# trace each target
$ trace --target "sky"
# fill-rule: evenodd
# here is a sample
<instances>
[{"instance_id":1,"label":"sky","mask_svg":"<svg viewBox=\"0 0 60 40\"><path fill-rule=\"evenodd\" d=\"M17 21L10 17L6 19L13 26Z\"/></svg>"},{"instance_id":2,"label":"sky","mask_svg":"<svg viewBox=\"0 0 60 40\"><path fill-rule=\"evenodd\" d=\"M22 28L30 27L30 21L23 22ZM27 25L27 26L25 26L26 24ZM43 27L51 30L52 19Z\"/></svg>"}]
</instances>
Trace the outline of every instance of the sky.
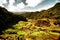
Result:
<instances>
[{"instance_id":1,"label":"sky","mask_svg":"<svg viewBox=\"0 0 60 40\"><path fill-rule=\"evenodd\" d=\"M0 6L5 7L8 11L15 12L33 12L31 11L35 12L33 11L39 11L48 9L52 7L58 2L60 2L60 0L0 0Z\"/></svg>"}]
</instances>

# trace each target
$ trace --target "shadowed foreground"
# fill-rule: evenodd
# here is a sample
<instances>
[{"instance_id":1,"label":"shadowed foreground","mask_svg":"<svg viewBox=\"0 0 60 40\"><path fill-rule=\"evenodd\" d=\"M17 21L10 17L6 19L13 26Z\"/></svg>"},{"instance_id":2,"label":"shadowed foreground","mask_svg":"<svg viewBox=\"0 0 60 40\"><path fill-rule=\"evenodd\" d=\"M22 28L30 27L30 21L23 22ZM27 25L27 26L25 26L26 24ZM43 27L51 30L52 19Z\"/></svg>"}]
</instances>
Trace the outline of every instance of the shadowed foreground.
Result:
<instances>
[{"instance_id":1,"label":"shadowed foreground","mask_svg":"<svg viewBox=\"0 0 60 40\"><path fill-rule=\"evenodd\" d=\"M9 12L4 8L0 7L0 33L1 35L1 31L2 31L8 28L9 28L13 27L11 26L17 23L19 22L17 21L27 21L26 18L19 15L16 15L10 12Z\"/></svg>"}]
</instances>

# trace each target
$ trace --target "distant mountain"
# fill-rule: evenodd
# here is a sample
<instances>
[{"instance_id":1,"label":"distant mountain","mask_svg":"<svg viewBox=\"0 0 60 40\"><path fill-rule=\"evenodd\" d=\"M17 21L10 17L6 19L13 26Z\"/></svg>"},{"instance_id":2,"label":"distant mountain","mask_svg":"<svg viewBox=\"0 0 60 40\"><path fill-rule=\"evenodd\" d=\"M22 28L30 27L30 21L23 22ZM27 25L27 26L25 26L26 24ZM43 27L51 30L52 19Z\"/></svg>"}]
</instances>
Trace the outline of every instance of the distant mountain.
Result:
<instances>
[{"instance_id":1,"label":"distant mountain","mask_svg":"<svg viewBox=\"0 0 60 40\"><path fill-rule=\"evenodd\" d=\"M36 12L27 12L23 14L20 14L23 16L30 19L36 19L45 18L56 19L60 19L60 3L57 3L55 6L47 10L43 10L39 12L38 11Z\"/></svg>"},{"instance_id":2,"label":"distant mountain","mask_svg":"<svg viewBox=\"0 0 60 40\"><path fill-rule=\"evenodd\" d=\"M9 28L13 27L11 26L19 22L20 21L27 21L25 17L18 15L12 13L8 11L4 8L0 7L0 35L3 29L4 30L8 28Z\"/></svg>"}]
</instances>

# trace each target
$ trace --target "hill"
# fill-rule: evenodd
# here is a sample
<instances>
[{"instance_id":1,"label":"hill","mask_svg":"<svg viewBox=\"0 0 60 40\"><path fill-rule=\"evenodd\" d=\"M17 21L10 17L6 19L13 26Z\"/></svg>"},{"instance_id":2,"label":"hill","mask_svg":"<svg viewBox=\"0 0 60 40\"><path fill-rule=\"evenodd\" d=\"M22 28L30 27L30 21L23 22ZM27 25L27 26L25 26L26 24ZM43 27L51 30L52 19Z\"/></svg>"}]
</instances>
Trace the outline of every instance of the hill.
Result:
<instances>
[{"instance_id":1,"label":"hill","mask_svg":"<svg viewBox=\"0 0 60 40\"><path fill-rule=\"evenodd\" d=\"M1 31L11 27L13 27L11 26L19 22L20 21L27 21L25 17L18 15L13 14L13 13L8 11L4 8L0 7L0 34L1 32Z\"/></svg>"},{"instance_id":2,"label":"hill","mask_svg":"<svg viewBox=\"0 0 60 40\"><path fill-rule=\"evenodd\" d=\"M27 18L27 19L31 19L35 20L40 21L38 20L42 21L41 20L49 21L50 23L56 26L56 25L60 25L60 3L56 3L55 6L54 6L51 8L47 10L43 10L39 12L40 11L34 12L27 12L23 14L20 14L23 16ZM49 25L48 22L47 25ZM40 25L39 22L38 24ZM32 21L33 20L31 20L31 21ZM44 22L43 21L43 23L44 23ZM51 22L52 22L53 23L51 23ZM45 24L46 24L46 23L45 22Z\"/></svg>"},{"instance_id":3,"label":"hill","mask_svg":"<svg viewBox=\"0 0 60 40\"><path fill-rule=\"evenodd\" d=\"M6 17L4 20L7 20L7 21L5 21L0 23L4 23L8 27L9 26L13 28L8 28L9 29L3 30L3 34L2 35L0 35L0 38L2 38L3 40L6 40L7 39L7 40L60 40L60 3L57 3L55 6L47 10L43 10L39 12L25 12L25 13L21 14L21 16L20 15L18 16L16 14L13 14L10 16L11 12L8 12L9 13L9 16ZM7 17L9 17L8 20L7 20ZM10 26L10 24L13 25L13 26ZM3 11L7 15L5 11ZM26 21L26 18L27 18L27 21ZM23 21L20 21L20 20L23 20ZM16 22L17 24L15 24ZM13 24L15 24L14 26ZM0 19L1 20L2 18ZM22 19L19 19L22 18ZM3 18L5 17L5 16ZM12 24L12 23L14 23ZM8 26L7 25L8 24ZM18 23L17 22L18 22ZM6 23L6 24L5 23ZM4 27L4 26L3 27Z\"/></svg>"},{"instance_id":4,"label":"hill","mask_svg":"<svg viewBox=\"0 0 60 40\"><path fill-rule=\"evenodd\" d=\"M47 10L43 10L39 12L40 11L34 12L27 12L23 14L20 14L23 16L29 19L36 19L45 18L56 19L60 19L60 3L57 3L55 6Z\"/></svg>"}]
</instances>

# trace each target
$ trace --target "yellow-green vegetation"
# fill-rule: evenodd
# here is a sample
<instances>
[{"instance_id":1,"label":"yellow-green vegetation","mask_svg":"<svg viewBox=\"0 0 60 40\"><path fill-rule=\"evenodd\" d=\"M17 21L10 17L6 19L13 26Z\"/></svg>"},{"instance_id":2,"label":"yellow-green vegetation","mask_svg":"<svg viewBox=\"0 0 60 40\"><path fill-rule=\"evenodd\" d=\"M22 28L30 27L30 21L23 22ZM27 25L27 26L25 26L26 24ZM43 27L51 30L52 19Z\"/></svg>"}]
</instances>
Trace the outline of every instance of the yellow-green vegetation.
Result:
<instances>
[{"instance_id":1,"label":"yellow-green vegetation","mask_svg":"<svg viewBox=\"0 0 60 40\"><path fill-rule=\"evenodd\" d=\"M6 35L10 36L9 35L15 36L14 35L16 36L17 34L19 38L16 38L21 40L58 40L58 38L60 34L55 32L52 32L51 30L48 30L48 29L51 29L51 27L50 26L47 28L47 25L46 28L44 29L44 27L40 27L35 25L35 23L37 23L37 21L34 22L31 22L32 21L24 22L24 21L20 21L20 22L18 22L17 24L13 25L13 28L10 28L2 32ZM55 39L55 38L57 38ZM43 29L42 29L43 28ZM9 34L9 35L8 34ZM56 37L55 36L56 36ZM55 38L54 37L55 37Z\"/></svg>"}]
</instances>

